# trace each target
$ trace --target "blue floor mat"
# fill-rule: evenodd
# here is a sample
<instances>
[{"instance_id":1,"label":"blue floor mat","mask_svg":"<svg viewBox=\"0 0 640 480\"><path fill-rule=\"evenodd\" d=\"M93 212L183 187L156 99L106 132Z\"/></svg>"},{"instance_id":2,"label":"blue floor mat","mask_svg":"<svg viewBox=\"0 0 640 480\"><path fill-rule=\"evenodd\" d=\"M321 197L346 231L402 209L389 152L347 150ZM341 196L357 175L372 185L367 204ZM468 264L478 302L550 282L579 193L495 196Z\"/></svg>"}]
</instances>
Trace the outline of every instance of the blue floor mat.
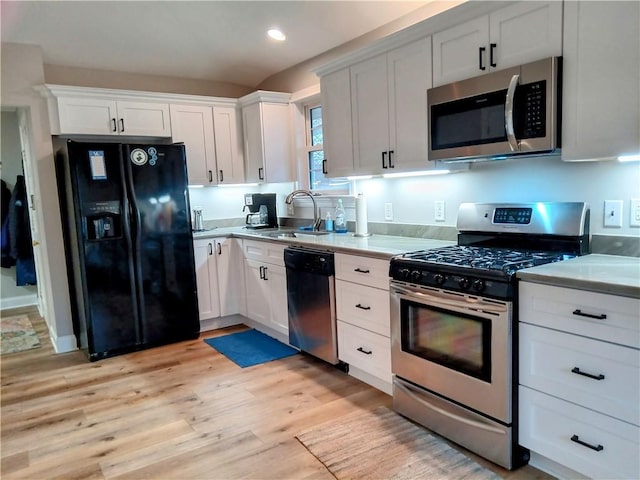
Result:
<instances>
[{"instance_id":1,"label":"blue floor mat","mask_svg":"<svg viewBox=\"0 0 640 480\"><path fill-rule=\"evenodd\" d=\"M203 341L243 368L294 355L299 351L276 340L254 329L250 330L219 337L206 339Z\"/></svg>"}]
</instances>

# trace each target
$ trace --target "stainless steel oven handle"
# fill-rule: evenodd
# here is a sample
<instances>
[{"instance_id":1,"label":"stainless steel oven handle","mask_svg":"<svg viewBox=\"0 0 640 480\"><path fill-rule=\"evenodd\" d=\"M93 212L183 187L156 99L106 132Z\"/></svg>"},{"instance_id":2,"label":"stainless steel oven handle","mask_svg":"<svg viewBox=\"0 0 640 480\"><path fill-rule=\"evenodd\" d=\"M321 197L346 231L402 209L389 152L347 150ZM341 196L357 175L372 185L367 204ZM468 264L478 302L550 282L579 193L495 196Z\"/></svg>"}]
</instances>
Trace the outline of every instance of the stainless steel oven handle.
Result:
<instances>
[{"instance_id":1,"label":"stainless steel oven handle","mask_svg":"<svg viewBox=\"0 0 640 480\"><path fill-rule=\"evenodd\" d=\"M435 292L429 294L415 291L396 285L392 285L391 289L409 297L411 297L422 302L430 302L430 304L451 306L465 308L481 309L485 311L501 313L507 311L507 307L503 305L498 305L486 302L481 299L476 298L464 297L464 301L458 297L452 298L445 293L439 293Z\"/></svg>"},{"instance_id":2,"label":"stainless steel oven handle","mask_svg":"<svg viewBox=\"0 0 640 480\"><path fill-rule=\"evenodd\" d=\"M404 383L400 383L397 379L394 382L394 386L398 388L422 405L440 414L459 422L464 423L473 427L476 428L494 433L504 435L504 431L498 428L492 427L489 425L456 415L433 405L419 397L418 393Z\"/></svg>"},{"instance_id":3,"label":"stainless steel oven handle","mask_svg":"<svg viewBox=\"0 0 640 480\"><path fill-rule=\"evenodd\" d=\"M516 88L519 82L519 74L517 74L512 76L509 85L506 96L505 107L505 128L510 149L515 152L519 149L517 140L515 136L514 125L513 109L515 93Z\"/></svg>"}]
</instances>

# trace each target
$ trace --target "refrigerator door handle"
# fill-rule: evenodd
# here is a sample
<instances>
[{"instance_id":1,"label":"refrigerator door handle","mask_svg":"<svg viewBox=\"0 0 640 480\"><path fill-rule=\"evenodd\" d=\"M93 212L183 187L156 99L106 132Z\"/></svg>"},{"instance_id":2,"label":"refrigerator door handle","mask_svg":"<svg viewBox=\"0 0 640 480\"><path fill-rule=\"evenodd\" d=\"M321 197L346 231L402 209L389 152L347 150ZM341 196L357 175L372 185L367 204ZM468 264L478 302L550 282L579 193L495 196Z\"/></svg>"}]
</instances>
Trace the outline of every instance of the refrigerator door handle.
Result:
<instances>
[{"instance_id":1,"label":"refrigerator door handle","mask_svg":"<svg viewBox=\"0 0 640 480\"><path fill-rule=\"evenodd\" d=\"M132 261L137 294L135 300L137 304L138 317L138 321L136 325L136 330L139 342L144 342L145 334L142 330L142 327L145 323L144 299L143 278L141 262L141 219L134 187L133 182L133 175L128 149L122 152L122 160L125 165L123 179L125 183L125 193L131 214L130 216L132 252Z\"/></svg>"}]
</instances>

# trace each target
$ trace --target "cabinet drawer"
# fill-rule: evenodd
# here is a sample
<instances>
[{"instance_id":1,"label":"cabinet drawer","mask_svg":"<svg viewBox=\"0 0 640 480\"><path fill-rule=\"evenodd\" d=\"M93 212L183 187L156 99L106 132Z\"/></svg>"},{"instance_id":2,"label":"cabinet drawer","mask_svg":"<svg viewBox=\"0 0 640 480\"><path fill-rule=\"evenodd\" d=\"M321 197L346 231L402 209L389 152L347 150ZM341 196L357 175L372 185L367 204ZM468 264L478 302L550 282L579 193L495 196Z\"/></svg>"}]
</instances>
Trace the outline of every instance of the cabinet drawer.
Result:
<instances>
[{"instance_id":1,"label":"cabinet drawer","mask_svg":"<svg viewBox=\"0 0 640 480\"><path fill-rule=\"evenodd\" d=\"M640 446L640 428L632 425L521 386L519 392L520 428L519 443L529 449L591 478L622 479L640 478L640 463L638 453ZM594 448L580 444L576 441L585 442Z\"/></svg>"},{"instance_id":2,"label":"cabinet drawer","mask_svg":"<svg viewBox=\"0 0 640 480\"><path fill-rule=\"evenodd\" d=\"M338 353L339 359L385 381L390 383L392 379L391 372L391 354L390 339L372 332L339 321L337 322L338 336Z\"/></svg>"},{"instance_id":3,"label":"cabinet drawer","mask_svg":"<svg viewBox=\"0 0 640 480\"><path fill-rule=\"evenodd\" d=\"M259 261L276 265L284 266L284 250L287 244L283 244L272 242L247 240L243 240L243 251L245 258Z\"/></svg>"},{"instance_id":4,"label":"cabinet drawer","mask_svg":"<svg viewBox=\"0 0 640 480\"><path fill-rule=\"evenodd\" d=\"M525 282L521 282L519 297L519 318L521 322L529 323L640 349L640 323L637 318L640 311L640 299L610 295Z\"/></svg>"},{"instance_id":5,"label":"cabinet drawer","mask_svg":"<svg viewBox=\"0 0 640 480\"><path fill-rule=\"evenodd\" d=\"M371 331L387 337L390 337L390 314L389 295L388 291L340 280L336 280L336 295L337 315L338 319L351 324Z\"/></svg>"},{"instance_id":6,"label":"cabinet drawer","mask_svg":"<svg viewBox=\"0 0 640 480\"><path fill-rule=\"evenodd\" d=\"M630 348L526 324L520 324L520 383L532 388L640 426L640 351Z\"/></svg>"},{"instance_id":7,"label":"cabinet drawer","mask_svg":"<svg viewBox=\"0 0 640 480\"><path fill-rule=\"evenodd\" d=\"M385 260L335 253L335 264L336 278L370 286L388 291L389 287L389 261Z\"/></svg>"}]
</instances>

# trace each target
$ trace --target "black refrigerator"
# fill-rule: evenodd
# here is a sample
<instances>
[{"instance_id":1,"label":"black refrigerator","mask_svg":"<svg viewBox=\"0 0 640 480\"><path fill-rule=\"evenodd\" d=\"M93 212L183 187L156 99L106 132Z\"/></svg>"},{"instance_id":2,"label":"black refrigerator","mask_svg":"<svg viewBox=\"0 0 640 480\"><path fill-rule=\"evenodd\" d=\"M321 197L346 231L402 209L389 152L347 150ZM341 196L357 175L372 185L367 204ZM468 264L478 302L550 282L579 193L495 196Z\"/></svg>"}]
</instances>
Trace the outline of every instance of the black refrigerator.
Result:
<instances>
[{"instance_id":1,"label":"black refrigerator","mask_svg":"<svg viewBox=\"0 0 640 480\"><path fill-rule=\"evenodd\" d=\"M138 350L199 337L199 322L191 222L188 194L185 149L183 145L141 145L77 142L69 140L62 144L56 155L56 166L73 322L79 348L85 351L91 361Z\"/></svg>"}]
</instances>

